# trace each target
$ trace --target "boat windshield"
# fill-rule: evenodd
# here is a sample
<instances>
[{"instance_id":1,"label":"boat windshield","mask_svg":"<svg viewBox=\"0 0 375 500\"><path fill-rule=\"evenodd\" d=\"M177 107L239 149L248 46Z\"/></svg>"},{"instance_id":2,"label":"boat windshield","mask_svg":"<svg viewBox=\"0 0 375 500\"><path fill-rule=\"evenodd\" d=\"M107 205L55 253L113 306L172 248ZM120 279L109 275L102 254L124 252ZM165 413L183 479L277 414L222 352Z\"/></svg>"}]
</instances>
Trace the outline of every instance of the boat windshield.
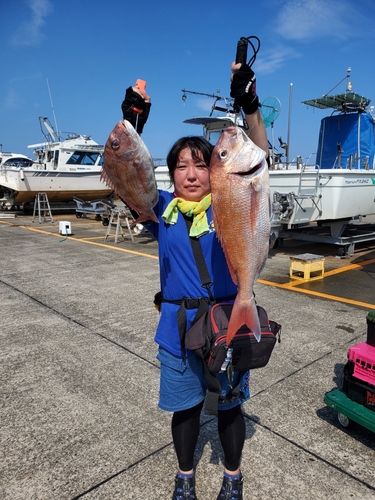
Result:
<instances>
[{"instance_id":1,"label":"boat windshield","mask_svg":"<svg viewBox=\"0 0 375 500\"><path fill-rule=\"evenodd\" d=\"M75 151L71 156L67 162L67 164L80 165L95 165L96 162L99 155L99 153L95 152L89 152Z\"/></svg>"},{"instance_id":2,"label":"boat windshield","mask_svg":"<svg viewBox=\"0 0 375 500\"><path fill-rule=\"evenodd\" d=\"M221 135L222 131L221 130L217 130L215 131L210 131L209 134L209 139L208 137L209 142L213 145L216 145Z\"/></svg>"},{"instance_id":3,"label":"boat windshield","mask_svg":"<svg viewBox=\"0 0 375 500\"><path fill-rule=\"evenodd\" d=\"M11 167L24 168L32 166L33 162L32 160L26 158L18 157L14 157L6 160L2 165L5 166Z\"/></svg>"}]
</instances>

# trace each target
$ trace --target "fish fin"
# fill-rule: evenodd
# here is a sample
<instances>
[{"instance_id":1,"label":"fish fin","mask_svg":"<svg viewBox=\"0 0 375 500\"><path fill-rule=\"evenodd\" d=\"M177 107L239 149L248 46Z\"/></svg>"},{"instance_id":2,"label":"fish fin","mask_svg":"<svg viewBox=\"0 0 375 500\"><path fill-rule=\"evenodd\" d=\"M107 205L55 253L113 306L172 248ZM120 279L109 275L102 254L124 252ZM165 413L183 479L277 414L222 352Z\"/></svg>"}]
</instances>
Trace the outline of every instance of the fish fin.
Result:
<instances>
[{"instance_id":1,"label":"fish fin","mask_svg":"<svg viewBox=\"0 0 375 500\"><path fill-rule=\"evenodd\" d=\"M260 266L259 270L256 273L254 281L255 282L259 277L263 271L264 268L267 262L268 256L268 246L267 249L267 254L266 254L263 262Z\"/></svg>"},{"instance_id":2,"label":"fish fin","mask_svg":"<svg viewBox=\"0 0 375 500\"><path fill-rule=\"evenodd\" d=\"M102 168L101 174L100 176L100 180L104 182L107 186L113 190L115 190L115 188L114 184L108 175L106 171Z\"/></svg>"},{"instance_id":3,"label":"fish fin","mask_svg":"<svg viewBox=\"0 0 375 500\"><path fill-rule=\"evenodd\" d=\"M123 194L120 189L116 186L106 171L102 169L100 180L104 182L107 186L108 187L114 191L116 195L120 197L121 200L123 198Z\"/></svg>"},{"instance_id":4,"label":"fish fin","mask_svg":"<svg viewBox=\"0 0 375 500\"><path fill-rule=\"evenodd\" d=\"M237 296L233 306L232 312L228 326L226 344L229 345L234 336L241 327L245 325L252 331L257 341L259 342L261 337L261 329L257 310L254 298L244 300L240 300L239 296Z\"/></svg>"},{"instance_id":5,"label":"fish fin","mask_svg":"<svg viewBox=\"0 0 375 500\"><path fill-rule=\"evenodd\" d=\"M132 226L138 224L142 224L142 222L148 222L153 221L159 223L159 221L157 217L153 211L151 212L153 213L144 214L140 214L138 218L132 223Z\"/></svg>"},{"instance_id":6,"label":"fish fin","mask_svg":"<svg viewBox=\"0 0 375 500\"><path fill-rule=\"evenodd\" d=\"M233 282L238 286L238 282L236 274L231 263L228 255L226 254L225 249L224 239L220 230L220 226L219 219L216 215L216 214L213 208L212 213L213 221L215 230L215 234L220 243L222 248L225 255L226 262Z\"/></svg>"},{"instance_id":7,"label":"fish fin","mask_svg":"<svg viewBox=\"0 0 375 500\"><path fill-rule=\"evenodd\" d=\"M228 256L227 257L226 252L224 252L224 253L226 260L227 265L233 282L234 282L234 284L238 286L238 281L237 276L231 263Z\"/></svg>"}]
</instances>

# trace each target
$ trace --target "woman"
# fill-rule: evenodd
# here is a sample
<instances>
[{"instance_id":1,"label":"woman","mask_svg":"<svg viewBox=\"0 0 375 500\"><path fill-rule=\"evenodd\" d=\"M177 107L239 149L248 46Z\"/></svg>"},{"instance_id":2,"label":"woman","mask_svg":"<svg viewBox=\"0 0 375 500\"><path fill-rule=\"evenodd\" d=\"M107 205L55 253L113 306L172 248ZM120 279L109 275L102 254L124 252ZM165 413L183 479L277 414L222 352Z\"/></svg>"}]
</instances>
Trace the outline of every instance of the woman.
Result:
<instances>
[{"instance_id":1,"label":"woman","mask_svg":"<svg viewBox=\"0 0 375 500\"><path fill-rule=\"evenodd\" d=\"M231 278L220 243L216 237L212 219L209 174L209 164L213 146L201 137L185 137L177 141L168 154L167 163L171 180L174 186L174 194L160 190L159 200L154 209L160 223L151 223L146 228L158 239L159 247L160 277L162 298L160 319L155 337L159 347L158 358L161 367L159 408L172 413L172 435L178 462L178 468L172 500L196 499L193 462L200 426L200 415L207 390L202 363L193 353L185 348L178 321L183 299L191 299L195 308L189 309L187 300L184 312L187 330L191 325L197 311L197 301L209 301L208 290L202 287L196 263L193 255L185 218L190 217L194 233L199 239L207 266L213 282L211 292L218 301L235 298L237 288ZM224 453L224 473L223 482L217 500L242 500L242 477L240 469L240 461L245 438L245 422L240 405L249 398L249 373L245 373L240 382L240 396L233 401L218 404L218 432ZM248 134L252 141L267 152L267 138L262 119L258 110L258 100L255 90L255 76L248 66L232 64L233 77L231 95L244 110L248 127ZM231 391L226 373L217 375L222 387L222 396L227 395ZM239 382L239 373L235 373L234 386Z\"/></svg>"}]
</instances>

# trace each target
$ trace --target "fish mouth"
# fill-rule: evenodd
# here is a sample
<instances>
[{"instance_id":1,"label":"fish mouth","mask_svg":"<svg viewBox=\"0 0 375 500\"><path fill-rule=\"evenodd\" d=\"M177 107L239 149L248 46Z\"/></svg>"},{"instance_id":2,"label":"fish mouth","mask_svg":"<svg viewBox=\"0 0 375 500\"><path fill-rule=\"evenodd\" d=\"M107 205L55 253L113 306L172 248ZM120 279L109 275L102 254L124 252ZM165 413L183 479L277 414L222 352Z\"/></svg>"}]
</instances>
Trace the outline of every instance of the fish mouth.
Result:
<instances>
[{"instance_id":1,"label":"fish mouth","mask_svg":"<svg viewBox=\"0 0 375 500\"><path fill-rule=\"evenodd\" d=\"M259 171L263 168L263 161L261 161L261 162L250 169L246 171L243 171L233 172L234 175L237 175L243 177L249 176L253 176Z\"/></svg>"}]
</instances>

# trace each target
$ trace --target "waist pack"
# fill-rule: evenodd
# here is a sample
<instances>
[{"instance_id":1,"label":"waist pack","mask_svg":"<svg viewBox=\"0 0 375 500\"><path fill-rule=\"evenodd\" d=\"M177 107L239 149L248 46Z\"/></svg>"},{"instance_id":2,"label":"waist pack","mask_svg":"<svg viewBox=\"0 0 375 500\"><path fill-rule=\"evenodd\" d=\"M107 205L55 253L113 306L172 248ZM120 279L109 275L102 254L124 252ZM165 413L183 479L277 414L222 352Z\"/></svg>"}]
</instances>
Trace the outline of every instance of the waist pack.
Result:
<instances>
[{"instance_id":1,"label":"waist pack","mask_svg":"<svg viewBox=\"0 0 375 500\"><path fill-rule=\"evenodd\" d=\"M233 370L242 371L264 367L268 363L277 339L280 343L281 327L278 323L269 320L264 308L257 306L257 310L261 329L261 338L259 342L255 339L253 332L244 325L234 336L229 346L226 345L226 336L233 305L232 303L216 303L186 332L185 343L188 349L195 351L196 355L205 362L212 373L224 373L230 365Z\"/></svg>"}]
</instances>

